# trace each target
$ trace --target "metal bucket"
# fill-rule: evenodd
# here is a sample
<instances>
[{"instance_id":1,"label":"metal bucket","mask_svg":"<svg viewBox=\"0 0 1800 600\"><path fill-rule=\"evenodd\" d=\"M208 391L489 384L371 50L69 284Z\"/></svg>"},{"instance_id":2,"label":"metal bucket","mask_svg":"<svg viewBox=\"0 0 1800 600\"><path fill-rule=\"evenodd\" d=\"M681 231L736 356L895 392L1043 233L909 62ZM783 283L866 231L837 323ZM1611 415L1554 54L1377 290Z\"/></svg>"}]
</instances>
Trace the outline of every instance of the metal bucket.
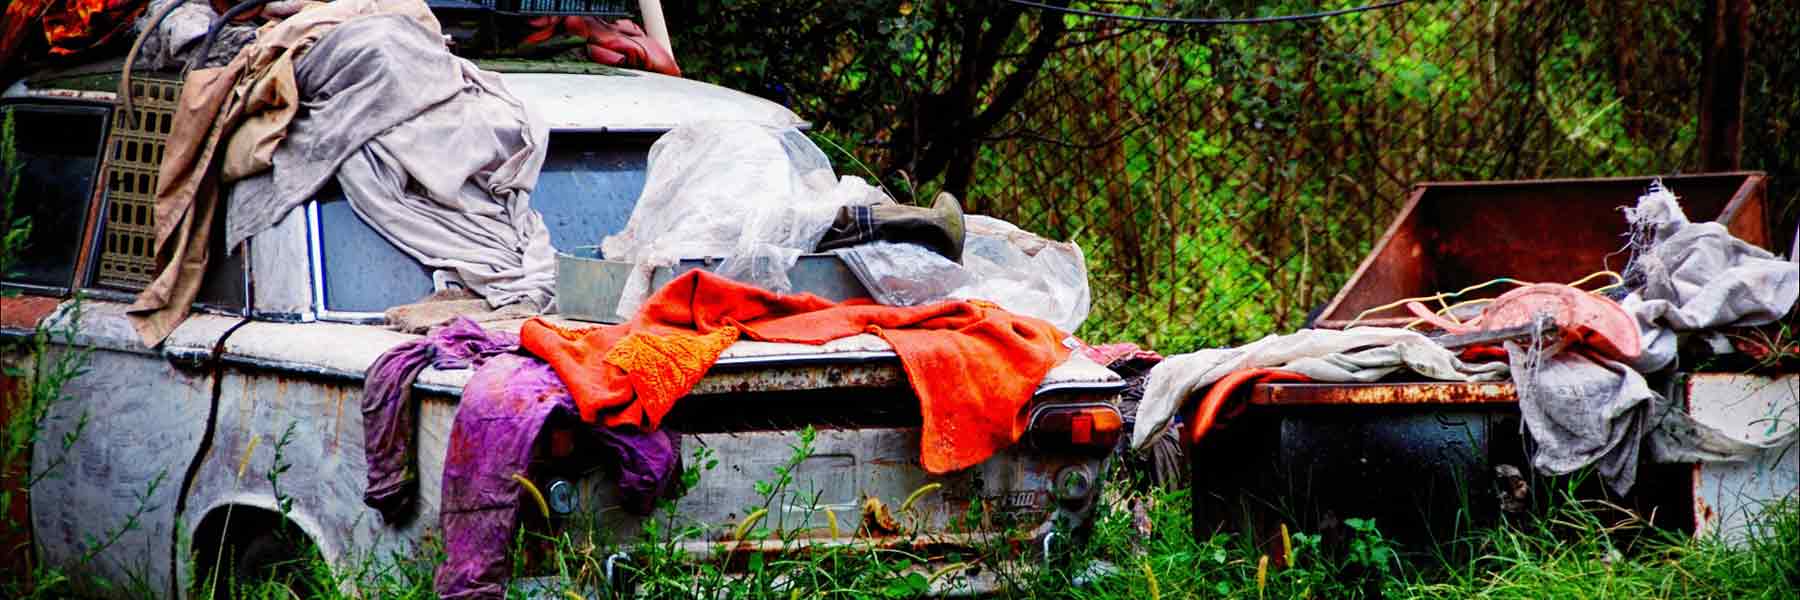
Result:
<instances>
[{"instance_id":1,"label":"metal bucket","mask_svg":"<svg viewBox=\"0 0 1800 600\"><path fill-rule=\"evenodd\" d=\"M558 253L556 280L557 304L562 316L572 319L605 323L621 323L627 319L616 312L621 294L634 268L633 263L603 259L597 246L582 246L569 253ZM834 301L870 296L867 289L836 255L827 253L802 255L788 273L791 293L809 293ZM679 275L695 269L714 270L724 261L721 257L682 259L671 267L658 267L651 273L650 290L660 289Z\"/></svg>"}]
</instances>

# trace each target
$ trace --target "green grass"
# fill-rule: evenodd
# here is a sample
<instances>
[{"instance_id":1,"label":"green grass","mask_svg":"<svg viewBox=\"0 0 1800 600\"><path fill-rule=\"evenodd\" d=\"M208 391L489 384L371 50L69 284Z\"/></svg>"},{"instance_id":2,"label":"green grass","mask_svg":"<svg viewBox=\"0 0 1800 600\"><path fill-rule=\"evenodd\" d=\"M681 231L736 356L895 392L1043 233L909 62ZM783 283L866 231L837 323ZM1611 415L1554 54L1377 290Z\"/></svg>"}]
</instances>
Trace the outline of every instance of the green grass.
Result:
<instances>
[{"instance_id":1,"label":"green grass","mask_svg":"<svg viewBox=\"0 0 1800 600\"><path fill-rule=\"evenodd\" d=\"M1325 551L1319 536L1297 531L1288 537L1293 556L1286 569L1235 534L1195 537L1190 530L1188 492L1177 490L1110 498L1102 510L1089 544L1065 565L1033 572L1007 573L1011 587L999 597L1089 599L1272 598L1794 598L1800 588L1800 503L1789 501L1769 507L1740 547L1649 528L1644 520L1628 513L1617 521L1602 522L1594 506L1567 499L1528 523L1496 526L1457 541L1476 558L1449 562L1421 549L1407 549L1408 560L1369 522L1349 519L1348 538L1336 553ZM925 558L902 551L843 548L808 556L752 561L748 575L726 578L716 564L691 564L670 553L641 548L650 558L638 574L650 597L878 599L918 597L932 576L913 567ZM436 549L417 557L366 558L348 573L337 574L317 559L301 561L278 583L226 586L236 598L430 598ZM583 534L560 534L545 564L570 591L595 598L604 557L609 553ZM1133 523L1132 505L1147 505L1148 534ZM344 584L350 579L364 582L357 593Z\"/></svg>"}]
</instances>

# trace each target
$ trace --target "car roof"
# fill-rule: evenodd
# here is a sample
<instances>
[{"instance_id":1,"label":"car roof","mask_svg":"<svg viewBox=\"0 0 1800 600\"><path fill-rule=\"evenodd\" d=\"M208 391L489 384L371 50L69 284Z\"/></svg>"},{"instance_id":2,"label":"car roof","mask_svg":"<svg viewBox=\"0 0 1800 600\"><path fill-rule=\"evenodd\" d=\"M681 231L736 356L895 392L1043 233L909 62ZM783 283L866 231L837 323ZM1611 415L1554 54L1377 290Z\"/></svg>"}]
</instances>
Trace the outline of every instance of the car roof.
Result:
<instances>
[{"instance_id":1,"label":"car roof","mask_svg":"<svg viewBox=\"0 0 1800 600\"><path fill-rule=\"evenodd\" d=\"M552 130L664 131L689 123L726 120L758 122L780 127L806 127L807 123L785 107L768 100L712 84L654 73L608 68L601 72L579 74L501 71L506 87L545 119Z\"/></svg>"},{"instance_id":2,"label":"car roof","mask_svg":"<svg viewBox=\"0 0 1800 600\"><path fill-rule=\"evenodd\" d=\"M809 124L782 105L748 94L704 82L583 62L507 60L476 60L477 66L499 73L507 88L543 119L552 130L640 132L661 132L689 123L724 120L758 122L780 127L806 128ZM75 67L35 73L7 88L0 99L57 98L112 102L115 98L121 60L113 59Z\"/></svg>"}]
</instances>

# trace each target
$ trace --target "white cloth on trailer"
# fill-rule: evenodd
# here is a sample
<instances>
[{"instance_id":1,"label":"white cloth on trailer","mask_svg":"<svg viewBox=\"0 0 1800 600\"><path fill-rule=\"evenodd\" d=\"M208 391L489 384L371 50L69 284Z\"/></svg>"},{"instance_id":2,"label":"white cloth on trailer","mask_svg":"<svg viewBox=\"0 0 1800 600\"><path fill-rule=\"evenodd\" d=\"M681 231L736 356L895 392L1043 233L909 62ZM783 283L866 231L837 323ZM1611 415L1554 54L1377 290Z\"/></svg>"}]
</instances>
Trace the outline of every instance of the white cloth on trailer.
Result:
<instances>
[{"instance_id":1,"label":"white cloth on trailer","mask_svg":"<svg viewBox=\"0 0 1800 600\"><path fill-rule=\"evenodd\" d=\"M1143 448L1165 430L1186 400L1233 371L1254 368L1273 368L1294 371L1320 382L1373 382L1403 369L1440 381L1495 381L1505 379L1509 368L1504 362L1466 363L1445 347L1414 331L1395 328L1359 327L1346 330L1307 329L1288 335L1272 335L1242 347L1204 350L1169 357L1151 369L1132 435L1133 447Z\"/></svg>"}]
</instances>

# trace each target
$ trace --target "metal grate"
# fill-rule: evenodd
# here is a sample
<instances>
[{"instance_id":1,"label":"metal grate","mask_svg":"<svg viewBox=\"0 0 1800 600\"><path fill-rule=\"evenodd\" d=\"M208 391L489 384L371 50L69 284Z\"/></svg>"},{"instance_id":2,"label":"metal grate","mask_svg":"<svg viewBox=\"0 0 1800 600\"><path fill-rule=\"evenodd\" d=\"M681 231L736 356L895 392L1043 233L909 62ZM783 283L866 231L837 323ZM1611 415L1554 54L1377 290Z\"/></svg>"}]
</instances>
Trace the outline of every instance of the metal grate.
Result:
<instances>
[{"instance_id":1,"label":"metal grate","mask_svg":"<svg viewBox=\"0 0 1800 600\"><path fill-rule=\"evenodd\" d=\"M95 282L100 285L141 289L153 279L156 270L155 241L155 197L158 171L180 92L181 81L136 76L131 83L133 114L117 114L113 120L102 171L106 187L106 216Z\"/></svg>"}]
</instances>

